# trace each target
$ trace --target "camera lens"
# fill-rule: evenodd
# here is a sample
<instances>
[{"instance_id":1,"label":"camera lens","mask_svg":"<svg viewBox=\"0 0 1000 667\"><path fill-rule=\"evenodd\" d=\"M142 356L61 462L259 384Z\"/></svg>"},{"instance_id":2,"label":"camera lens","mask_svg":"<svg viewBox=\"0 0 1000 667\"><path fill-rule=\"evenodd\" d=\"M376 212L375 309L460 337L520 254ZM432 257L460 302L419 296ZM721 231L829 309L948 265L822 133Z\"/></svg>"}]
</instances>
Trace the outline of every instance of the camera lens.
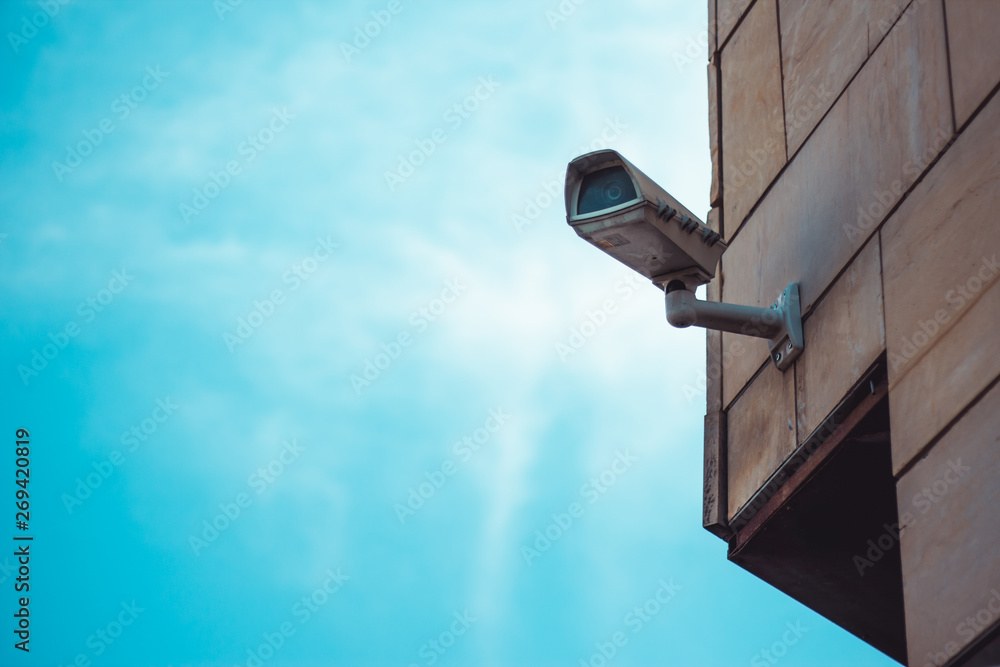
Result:
<instances>
[{"instance_id":1,"label":"camera lens","mask_svg":"<svg viewBox=\"0 0 1000 667\"><path fill-rule=\"evenodd\" d=\"M623 167L617 166L597 171L586 176L581 184L580 195L577 208L578 215L599 211L617 206L637 199L636 191L631 179Z\"/></svg>"}]
</instances>

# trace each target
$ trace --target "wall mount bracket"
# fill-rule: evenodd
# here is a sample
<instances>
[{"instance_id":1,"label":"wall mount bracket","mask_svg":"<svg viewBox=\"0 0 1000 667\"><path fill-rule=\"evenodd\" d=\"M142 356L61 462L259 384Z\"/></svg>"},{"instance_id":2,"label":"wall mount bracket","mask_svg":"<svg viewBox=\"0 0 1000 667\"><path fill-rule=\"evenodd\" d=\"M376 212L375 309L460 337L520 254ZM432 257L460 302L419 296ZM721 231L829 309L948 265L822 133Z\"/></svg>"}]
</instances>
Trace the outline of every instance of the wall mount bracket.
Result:
<instances>
[{"instance_id":1,"label":"wall mount bracket","mask_svg":"<svg viewBox=\"0 0 1000 667\"><path fill-rule=\"evenodd\" d=\"M766 339L768 343L769 355L776 367L783 372L788 369L804 349L798 283L790 283L770 308L763 308L698 300L683 280L675 279L667 283L665 288L667 318L671 325L682 328L695 326Z\"/></svg>"}]
</instances>

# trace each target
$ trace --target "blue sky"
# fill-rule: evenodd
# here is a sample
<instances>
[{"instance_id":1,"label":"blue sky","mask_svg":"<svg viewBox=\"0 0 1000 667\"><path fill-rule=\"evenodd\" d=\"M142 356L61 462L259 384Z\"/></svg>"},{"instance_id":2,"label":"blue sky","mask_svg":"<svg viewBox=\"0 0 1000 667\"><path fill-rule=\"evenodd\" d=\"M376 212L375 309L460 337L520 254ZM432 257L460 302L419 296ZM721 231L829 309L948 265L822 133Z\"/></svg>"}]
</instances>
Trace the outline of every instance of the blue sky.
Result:
<instances>
[{"instance_id":1,"label":"blue sky","mask_svg":"<svg viewBox=\"0 0 1000 667\"><path fill-rule=\"evenodd\" d=\"M9 629L0 663L16 665L599 665L889 665L892 661L725 560L726 545L700 528L704 333L669 328L659 292L581 241L565 225L560 189L567 160L590 148L615 147L697 213L707 211L709 180L703 2L432 2L52 2L0 5L0 184L2 431L12 452L17 428L30 432L31 653L14 650ZM14 575L0 560L4 609L15 610ZM760 653L794 635L773 664Z\"/></svg>"}]
</instances>

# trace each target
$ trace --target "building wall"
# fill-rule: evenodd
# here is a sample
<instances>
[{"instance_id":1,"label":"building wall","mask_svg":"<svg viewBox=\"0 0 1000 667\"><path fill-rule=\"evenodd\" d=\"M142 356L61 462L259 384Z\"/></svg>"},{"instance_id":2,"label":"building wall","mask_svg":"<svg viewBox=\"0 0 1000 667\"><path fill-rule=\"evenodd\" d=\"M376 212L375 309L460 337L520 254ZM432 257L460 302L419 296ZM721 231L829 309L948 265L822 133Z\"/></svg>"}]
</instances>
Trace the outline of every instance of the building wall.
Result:
<instances>
[{"instance_id":1,"label":"building wall","mask_svg":"<svg viewBox=\"0 0 1000 667\"><path fill-rule=\"evenodd\" d=\"M730 243L708 297L745 305L769 306L789 282L799 282L806 348L791 370L781 374L769 361L764 340L711 332L708 338L708 415L727 427L706 429L706 451L724 451L722 516L731 520L796 448L804 442L883 353L887 357L893 462L900 516L913 519L900 536L910 663L940 665L1000 621L1000 592L991 612L990 598L1000 587L1000 267L1000 0L709 0L709 98L713 177L709 223Z\"/></svg>"}]
</instances>

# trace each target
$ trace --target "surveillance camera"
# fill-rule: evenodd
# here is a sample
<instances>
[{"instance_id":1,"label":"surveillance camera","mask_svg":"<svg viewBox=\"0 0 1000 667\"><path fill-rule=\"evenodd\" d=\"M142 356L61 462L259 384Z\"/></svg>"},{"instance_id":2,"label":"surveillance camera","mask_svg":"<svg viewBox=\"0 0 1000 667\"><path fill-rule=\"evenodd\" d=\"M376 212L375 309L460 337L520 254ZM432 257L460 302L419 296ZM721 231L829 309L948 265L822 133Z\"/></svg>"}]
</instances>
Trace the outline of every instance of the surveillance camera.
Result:
<instances>
[{"instance_id":1,"label":"surveillance camera","mask_svg":"<svg viewBox=\"0 0 1000 667\"><path fill-rule=\"evenodd\" d=\"M718 234L702 222L661 187L614 150L601 150L575 158L568 166L565 190L567 221L579 236L662 287L673 280L681 280L692 290L712 279L721 256L727 246Z\"/></svg>"},{"instance_id":2,"label":"surveillance camera","mask_svg":"<svg viewBox=\"0 0 1000 667\"><path fill-rule=\"evenodd\" d=\"M651 280L665 291L668 322L677 327L697 326L767 339L770 358L781 371L787 370L804 349L798 283L791 283L769 308L700 301L693 294L697 287L712 280L718 263L727 246L718 233L709 228L647 176L614 150L601 150L581 156L570 162L567 171L565 194L567 221L579 236Z\"/></svg>"}]
</instances>

